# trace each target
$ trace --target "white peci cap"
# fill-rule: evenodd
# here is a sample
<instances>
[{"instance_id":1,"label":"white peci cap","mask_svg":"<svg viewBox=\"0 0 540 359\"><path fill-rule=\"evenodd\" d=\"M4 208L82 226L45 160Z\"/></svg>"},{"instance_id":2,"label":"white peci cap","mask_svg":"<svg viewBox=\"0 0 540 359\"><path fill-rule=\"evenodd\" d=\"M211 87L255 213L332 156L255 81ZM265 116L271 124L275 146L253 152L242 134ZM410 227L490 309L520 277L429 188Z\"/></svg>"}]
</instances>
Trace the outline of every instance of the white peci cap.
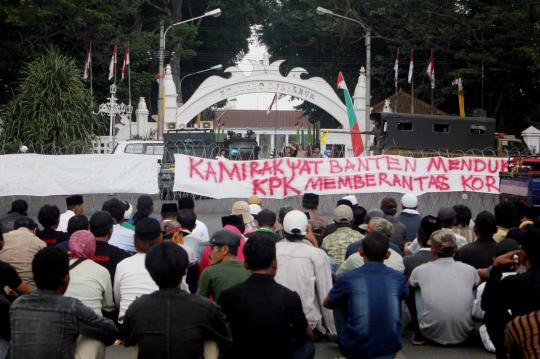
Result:
<instances>
[{"instance_id":1,"label":"white peci cap","mask_svg":"<svg viewBox=\"0 0 540 359\"><path fill-rule=\"evenodd\" d=\"M417 207L418 205L418 200L416 196L412 194L408 193L401 198L401 200L402 206L405 208L410 208L412 209Z\"/></svg>"},{"instance_id":2,"label":"white peci cap","mask_svg":"<svg viewBox=\"0 0 540 359\"><path fill-rule=\"evenodd\" d=\"M283 230L287 233L292 234L296 234L305 235L307 231L308 221L307 216L302 212L298 210L292 210L285 215L283 222Z\"/></svg>"},{"instance_id":3,"label":"white peci cap","mask_svg":"<svg viewBox=\"0 0 540 359\"><path fill-rule=\"evenodd\" d=\"M358 204L358 203L357 199L355 195L348 195L341 198L344 200L348 200L353 206L357 206Z\"/></svg>"},{"instance_id":4,"label":"white peci cap","mask_svg":"<svg viewBox=\"0 0 540 359\"><path fill-rule=\"evenodd\" d=\"M256 204L250 204L249 207L249 211L251 215L255 216L259 214L259 213L262 209L260 205Z\"/></svg>"}]
</instances>

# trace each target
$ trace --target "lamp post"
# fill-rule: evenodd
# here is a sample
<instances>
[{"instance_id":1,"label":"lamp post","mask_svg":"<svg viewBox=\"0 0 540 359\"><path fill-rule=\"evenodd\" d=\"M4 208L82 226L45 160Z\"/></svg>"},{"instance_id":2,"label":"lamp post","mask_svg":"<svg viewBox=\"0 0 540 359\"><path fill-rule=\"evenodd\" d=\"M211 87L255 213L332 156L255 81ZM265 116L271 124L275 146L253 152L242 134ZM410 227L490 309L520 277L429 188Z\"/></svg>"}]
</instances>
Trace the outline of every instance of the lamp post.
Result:
<instances>
[{"instance_id":1,"label":"lamp post","mask_svg":"<svg viewBox=\"0 0 540 359\"><path fill-rule=\"evenodd\" d=\"M160 87L160 102L158 110L158 122L157 135L158 139L162 139L164 124L164 53L165 49L166 39L167 32L176 26L197 20L202 18L211 16L214 17L219 17L222 12L220 8L218 8L207 12L202 15L186 20L175 23L171 25L164 29L163 21L161 21L160 26L160 45L159 54L160 58L159 65Z\"/></svg>"},{"instance_id":2,"label":"lamp post","mask_svg":"<svg viewBox=\"0 0 540 359\"><path fill-rule=\"evenodd\" d=\"M356 23L360 25L363 29L365 33L366 61L366 118L365 131L368 132L370 131L369 125L370 111L371 93L370 95L371 88L370 84L371 76L371 29L361 21L338 14L337 14L330 10L319 6L316 9L316 13L319 15L327 15L336 17ZM366 134L365 148L369 150L369 135Z\"/></svg>"},{"instance_id":3,"label":"lamp post","mask_svg":"<svg viewBox=\"0 0 540 359\"><path fill-rule=\"evenodd\" d=\"M219 70L223 69L223 65L221 64L219 64L203 70L201 70L196 72L190 73L182 77L179 82L179 89L180 103L184 104L183 103L182 92L182 82L185 78L193 76L199 74L207 72L214 70Z\"/></svg>"}]
</instances>

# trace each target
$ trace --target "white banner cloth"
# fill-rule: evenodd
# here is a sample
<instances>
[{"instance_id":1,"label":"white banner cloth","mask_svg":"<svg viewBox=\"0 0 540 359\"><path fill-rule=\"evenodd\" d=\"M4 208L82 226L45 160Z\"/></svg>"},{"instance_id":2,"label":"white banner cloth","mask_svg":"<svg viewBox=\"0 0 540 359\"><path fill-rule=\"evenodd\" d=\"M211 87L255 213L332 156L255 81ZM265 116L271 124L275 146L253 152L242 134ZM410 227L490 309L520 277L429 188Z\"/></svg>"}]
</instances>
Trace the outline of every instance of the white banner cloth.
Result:
<instances>
[{"instance_id":1,"label":"white banner cloth","mask_svg":"<svg viewBox=\"0 0 540 359\"><path fill-rule=\"evenodd\" d=\"M108 155L104 154L68 155L12 154L0 156L0 196L21 195L41 196L100 193L140 193L153 194L158 193L158 169L156 161L152 156L136 155Z\"/></svg>"},{"instance_id":2,"label":"white banner cloth","mask_svg":"<svg viewBox=\"0 0 540 359\"><path fill-rule=\"evenodd\" d=\"M324 159L314 158L282 158L252 161L238 161L206 159L176 154L175 159L175 174L174 191L183 191L215 198L246 198L253 194L263 198L281 198L300 195L306 192L321 194L338 194L391 192L420 194L431 192L470 191L499 194L499 172L507 170L508 164L506 158L469 157L446 158L442 157L416 158L386 155L349 158Z\"/></svg>"}]
</instances>

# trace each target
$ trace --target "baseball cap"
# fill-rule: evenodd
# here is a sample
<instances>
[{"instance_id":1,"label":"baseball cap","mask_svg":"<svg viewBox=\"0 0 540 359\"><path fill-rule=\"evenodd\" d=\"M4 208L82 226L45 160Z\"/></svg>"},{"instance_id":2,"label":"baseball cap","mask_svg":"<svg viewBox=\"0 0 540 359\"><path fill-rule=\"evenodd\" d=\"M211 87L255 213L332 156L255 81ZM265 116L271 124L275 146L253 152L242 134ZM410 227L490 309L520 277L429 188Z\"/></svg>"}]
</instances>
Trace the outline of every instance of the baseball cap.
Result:
<instances>
[{"instance_id":1,"label":"baseball cap","mask_svg":"<svg viewBox=\"0 0 540 359\"><path fill-rule=\"evenodd\" d=\"M437 217L438 220L444 222L451 221L455 220L456 216L456 213L454 209L450 207L441 207L439 211Z\"/></svg>"},{"instance_id":2,"label":"baseball cap","mask_svg":"<svg viewBox=\"0 0 540 359\"><path fill-rule=\"evenodd\" d=\"M262 209L260 205L256 204L249 204L249 211L253 216L257 216L260 212Z\"/></svg>"},{"instance_id":3,"label":"baseball cap","mask_svg":"<svg viewBox=\"0 0 540 359\"><path fill-rule=\"evenodd\" d=\"M183 228L182 227L177 221L171 220L164 220L162 224L162 231L164 238L164 239L168 239L173 236L174 232L181 232L185 234L189 234L192 232L188 230Z\"/></svg>"},{"instance_id":4,"label":"baseball cap","mask_svg":"<svg viewBox=\"0 0 540 359\"><path fill-rule=\"evenodd\" d=\"M353 219L353 212L351 208L349 206L345 205L338 205L334 210L334 221L337 223L352 223Z\"/></svg>"},{"instance_id":5,"label":"baseball cap","mask_svg":"<svg viewBox=\"0 0 540 359\"><path fill-rule=\"evenodd\" d=\"M155 239L160 236L161 232L161 227L158 221L154 219L148 218L141 218L137 223L135 227L135 235L139 240L146 241L151 241Z\"/></svg>"},{"instance_id":6,"label":"baseball cap","mask_svg":"<svg viewBox=\"0 0 540 359\"><path fill-rule=\"evenodd\" d=\"M341 199L348 200L353 206L357 206L358 204L358 203L357 199L355 195L349 195L345 196Z\"/></svg>"},{"instance_id":7,"label":"baseball cap","mask_svg":"<svg viewBox=\"0 0 540 359\"><path fill-rule=\"evenodd\" d=\"M368 224L371 219L376 218L381 218L385 217L383 211L377 208L375 208L368 211L367 211L364 219L366 223L359 225L359 228L365 231L368 231Z\"/></svg>"},{"instance_id":8,"label":"baseball cap","mask_svg":"<svg viewBox=\"0 0 540 359\"><path fill-rule=\"evenodd\" d=\"M406 193L401 199L402 206L406 208L416 208L418 205L418 200L416 196L410 193Z\"/></svg>"},{"instance_id":9,"label":"baseball cap","mask_svg":"<svg viewBox=\"0 0 540 359\"><path fill-rule=\"evenodd\" d=\"M250 223L254 221L254 217L250 214L250 210L249 205L246 201L237 201L232 205L231 215L242 215L243 220L245 224Z\"/></svg>"},{"instance_id":10,"label":"baseball cap","mask_svg":"<svg viewBox=\"0 0 540 359\"><path fill-rule=\"evenodd\" d=\"M433 245L437 247L437 254L442 254L449 255L453 253L457 248L456 237L453 231L449 229L441 229L432 233L428 244Z\"/></svg>"},{"instance_id":11,"label":"baseball cap","mask_svg":"<svg viewBox=\"0 0 540 359\"><path fill-rule=\"evenodd\" d=\"M385 219L380 217L375 217L377 218L372 218L369 222L367 228L368 232L377 232L389 237L393 236L392 235L394 225L389 221Z\"/></svg>"},{"instance_id":12,"label":"baseball cap","mask_svg":"<svg viewBox=\"0 0 540 359\"><path fill-rule=\"evenodd\" d=\"M251 195L247 200L248 204L255 204L260 206L262 203L261 199L257 196L255 195Z\"/></svg>"},{"instance_id":13,"label":"baseball cap","mask_svg":"<svg viewBox=\"0 0 540 359\"><path fill-rule=\"evenodd\" d=\"M496 256L498 256L502 255L511 251L517 250L521 248L520 244L515 240L511 238L505 238L495 245Z\"/></svg>"},{"instance_id":14,"label":"baseball cap","mask_svg":"<svg viewBox=\"0 0 540 359\"><path fill-rule=\"evenodd\" d=\"M238 246L240 245L241 237L240 235L230 230L223 229L215 232L211 237L208 245L212 246L217 245L221 245Z\"/></svg>"},{"instance_id":15,"label":"baseball cap","mask_svg":"<svg viewBox=\"0 0 540 359\"><path fill-rule=\"evenodd\" d=\"M287 233L292 234L305 235L307 231L308 221L307 216L302 212L298 210L292 210L285 215L283 222L283 230Z\"/></svg>"}]
</instances>

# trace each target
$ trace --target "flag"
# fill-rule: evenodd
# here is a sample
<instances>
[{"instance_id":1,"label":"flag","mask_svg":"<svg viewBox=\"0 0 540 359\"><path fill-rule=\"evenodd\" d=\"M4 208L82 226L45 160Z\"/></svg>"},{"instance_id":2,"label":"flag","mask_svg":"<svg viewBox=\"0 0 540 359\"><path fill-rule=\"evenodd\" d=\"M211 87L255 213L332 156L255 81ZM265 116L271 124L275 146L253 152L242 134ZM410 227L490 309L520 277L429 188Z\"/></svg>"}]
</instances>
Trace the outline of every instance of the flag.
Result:
<instances>
[{"instance_id":1,"label":"flag","mask_svg":"<svg viewBox=\"0 0 540 359\"><path fill-rule=\"evenodd\" d=\"M85 80L89 78L91 74L91 65L92 59L91 61L92 55L92 46L91 42L88 42L87 47L87 52L84 65L83 78Z\"/></svg>"},{"instance_id":2,"label":"flag","mask_svg":"<svg viewBox=\"0 0 540 359\"><path fill-rule=\"evenodd\" d=\"M413 49L411 49L410 52L410 63L408 77L408 83L412 83L414 66L414 56Z\"/></svg>"},{"instance_id":3,"label":"flag","mask_svg":"<svg viewBox=\"0 0 540 359\"><path fill-rule=\"evenodd\" d=\"M116 77L116 70L117 52L117 48L116 43L114 43L113 52L109 68L109 74L108 79L109 81Z\"/></svg>"},{"instance_id":4,"label":"flag","mask_svg":"<svg viewBox=\"0 0 540 359\"><path fill-rule=\"evenodd\" d=\"M130 58L129 47L126 47L125 52L124 60L123 64L122 75L122 80L127 77L127 68L129 64L130 66Z\"/></svg>"},{"instance_id":5,"label":"flag","mask_svg":"<svg viewBox=\"0 0 540 359\"><path fill-rule=\"evenodd\" d=\"M455 89L457 92L459 104L459 107L460 117L465 117L464 102L463 88L462 79L458 78L452 81L452 89Z\"/></svg>"},{"instance_id":6,"label":"flag","mask_svg":"<svg viewBox=\"0 0 540 359\"><path fill-rule=\"evenodd\" d=\"M435 61L433 51L431 51L431 54L428 66L426 71L428 75L431 82L431 88L434 89L435 87Z\"/></svg>"},{"instance_id":7,"label":"flag","mask_svg":"<svg viewBox=\"0 0 540 359\"><path fill-rule=\"evenodd\" d=\"M398 83L399 65L399 48L397 48L395 60L394 70L395 72L395 86L397 90Z\"/></svg>"},{"instance_id":8,"label":"flag","mask_svg":"<svg viewBox=\"0 0 540 359\"><path fill-rule=\"evenodd\" d=\"M321 131L321 150L324 154L324 150L326 149L326 144L328 131L329 130L325 129Z\"/></svg>"},{"instance_id":9,"label":"flag","mask_svg":"<svg viewBox=\"0 0 540 359\"><path fill-rule=\"evenodd\" d=\"M266 112L266 114L267 116L270 112L275 103L276 103L277 99L277 93L275 93L271 103L268 108Z\"/></svg>"},{"instance_id":10,"label":"flag","mask_svg":"<svg viewBox=\"0 0 540 359\"><path fill-rule=\"evenodd\" d=\"M349 124L351 131L351 141L352 143L354 156L360 156L364 151L364 147L361 135L356 132L359 132L359 128L354 109L351 97L341 72L339 72L338 77L337 84L337 88L343 90L345 98Z\"/></svg>"}]
</instances>

